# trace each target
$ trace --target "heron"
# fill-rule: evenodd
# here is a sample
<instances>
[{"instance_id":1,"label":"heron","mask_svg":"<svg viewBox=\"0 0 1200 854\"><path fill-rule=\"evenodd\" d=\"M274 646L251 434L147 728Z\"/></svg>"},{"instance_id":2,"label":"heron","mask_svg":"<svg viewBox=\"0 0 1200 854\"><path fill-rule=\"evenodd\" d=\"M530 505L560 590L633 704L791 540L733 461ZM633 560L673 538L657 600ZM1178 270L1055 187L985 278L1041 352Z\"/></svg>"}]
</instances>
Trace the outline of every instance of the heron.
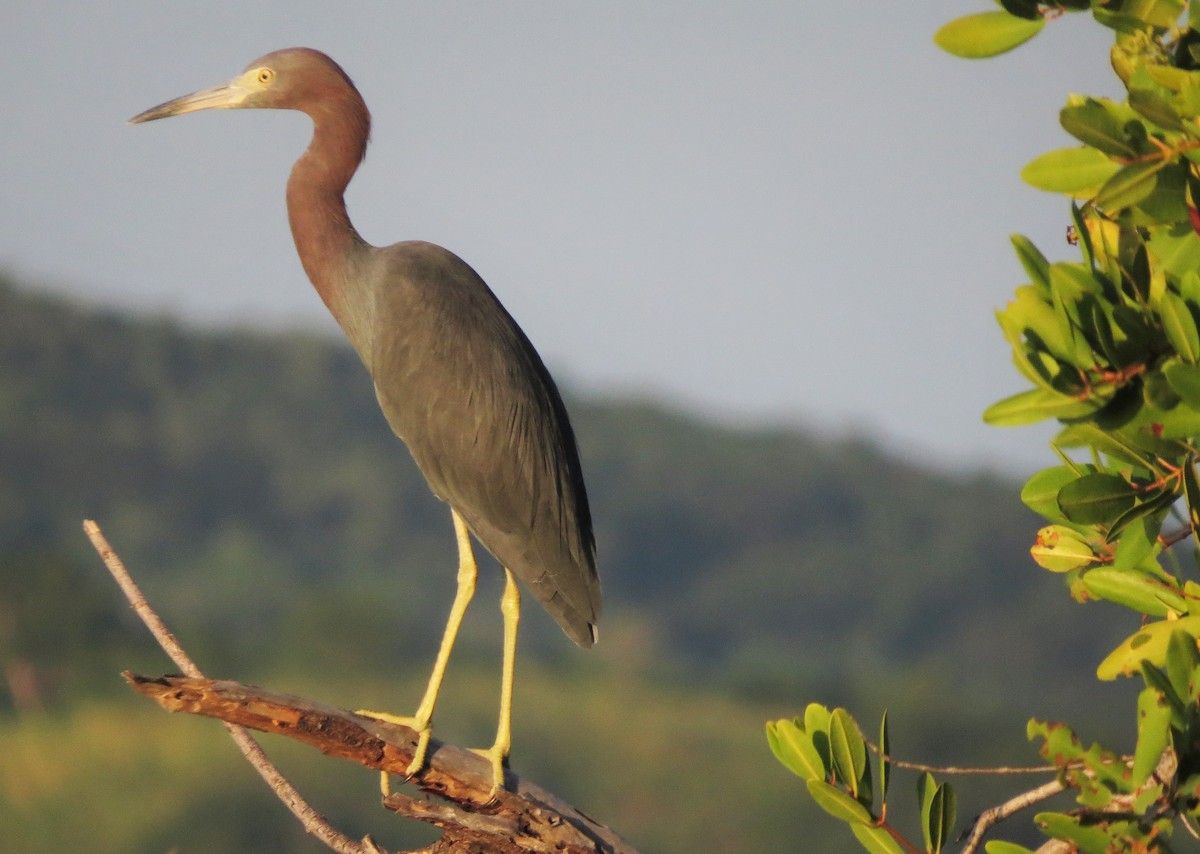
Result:
<instances>
[{"instance_id":1,"label":"heron","mask_svg":"<svg viewBox=\"0 0 1200 854\"><path fill-rule=\"evenodd\" d=\"M419 736L406 776L412 778L426 766L435 707L455 639L475 589L477 572L472 536L502 565L506 583L500 601L504 627L499 719L493 745L477 751L490 761L493 796L504 784L504 772L511 749L511 714L520 600L518 578L574 642L587 649L595 642L601 601L592 522L576 439L561 395L533 344L476 271L451 251L426 241L409 240L378 248L362 239L349 219L343 194L365 155L372 121L364 100L346 72L326 54L310 48L288 48L260 57L227 82L167 101L128 120L133 124L209 109L287 109L306 113L314 124L311 142L292 168L285 192L289 223L303 270L370 374L381 410L392 430L403 441L435 496L450 505L458 555L456 591L427 687L414 715L403 717L363 710L364 714L411 727Z\"/></svg>"}]
</instances>

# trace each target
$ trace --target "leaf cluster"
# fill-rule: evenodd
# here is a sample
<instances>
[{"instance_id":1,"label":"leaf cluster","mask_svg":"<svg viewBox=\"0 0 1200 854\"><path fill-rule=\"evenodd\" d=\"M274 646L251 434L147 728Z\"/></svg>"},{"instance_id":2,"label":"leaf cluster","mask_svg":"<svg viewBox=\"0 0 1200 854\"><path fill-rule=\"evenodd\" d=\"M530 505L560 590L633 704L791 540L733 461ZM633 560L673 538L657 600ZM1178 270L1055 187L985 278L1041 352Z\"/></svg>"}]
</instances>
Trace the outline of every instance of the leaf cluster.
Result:
<instances>
[{"instance_id":1,"label":"leaf cluster","mask_svg":"<svg viewBox=\"0 0 1200 854\"><path fill-rule=\"evenodd\" d=\"M785 719L769 722L766 726L768 744L779 762L804 780L812 799L830 815L848 823L851 831L865 849L876 854L902 854L913 851L940 852L953 838L956 810L955 790L947 783L936 783L931 774L923 771L917 779L916 790L924 848L919 848L907 839L888 819L887 799L892 772L889 754L890 744L886 711L881 719L878 752L878 786L873 783L872 766L867 744L857 722L844 708L831 710L813 702L806 708L803 718Z\"/></svg>"},{"instance_id":2,"label":"leaf cluster","mask_svg":"<svg viewBox=\"0 0 1200 854\"><path fill-rule=\"evenodd\" d=\"M966 16L944 25L934 37L938 45L960 57L979 58L1005 53L1039 34L1053 21L1084 11L1115 35L1108 61L1127 92L1123 100L1071 94L1060 112L1059 124L1078 144L1044 153L1021 170L1027 184L1070 198L1069 242L1079 248L1079 260L1052 261L1027 238L1016 234L1011 241L1028 280L996 317L1027 388L990 406L983 417L993 425L1016 426L1052 419L1063 426L1052 444L1060 463L1031 477L1020 494L1024 503L1048 522L1035 535L1030 555L1039 566L1064 577L1071 595L1080 602L1103 600L1136 611L1143 624L1098 665L1099 679L1138 675L1146 682L1137 704L1137 748L1129 760L1096 744L1086 748L1065 724L1030 721L1028 736L1043 740L1042 755L1056 767L1063 786L1076 792L1079 808L1069 813L1041 813L1035 822L1044 833L1081 851L1160 850L1180 825L1197 836L1197 722L1200 718L1200 589L1195 568L1184 569L1173 546L1195 537L1200 518L1200 229L1200 5L1181 0L999 0L1000 9ZM806 714L805 722L777 723L768 736L777 756L794 771L800 756L811 794L854 828L883 828L843 775L836 786L836 766L814 766L819 734ZM996 840L987 847L996 854L1027 850Z\"/></svg>"},{"instance_id":3,"label":"leaf cluster","mask_svg":"<svg viewBox=\"0 0 1200 854\"><path fill-rule=\"evenodd\" d=\"M1194 836L1200 824L1200 657L1193 628L1177 628L1178 623L1158 623L1153 626L1168 628L1163 637L1146 641L1155 644L1157 664L1142 660L1140 670L1145 686L1137 698L1137 748L1130 759L1095 744L1085 748L1076 734L1065 724L1031 720L1027 735L1042 740L1041 755L1056 766L1061 783L1077 792L1078 810L1069 813L1045 812L1035 815L1035 823L1049 836L1072 843L1080 851L1102 853L1126 849L1131 839L1143 840L1149 850L1157 850L1171 837L1174 821L1181 821Z\"/></svg>"},{"instance_id":4,"label":"leaf cluster","mask_svg":"<svg viewBox=\"0 0 1200 854\"><path fill-rule=\"evenodd\" d=\"M1030 553L1040 566L1065 575L1075 599L1113 601L1150 618L1176 621L1175 628L1195 631L1199 585L1162 565L1170 545L1193 535L1200 510L1200 486L1195 469L1200 425L1200 223L1194 195L1200 190L1200 80L1192 36L1196 11L1182 0L1091 4L1094 19L1116 31L1111 64L1129 93L1124 102L1072 95L1058 117L1063 128L1082 144L1036 157L1021 173L1033 186L1071 196L1072 235L1082 259L1051 263L1025 236L1011 238L1028 280L997 318L1012 351L1015 366L1032 387L992 405L983 416L991 423L1009 427L1055 418L1064 426L1053 443L1061 464L1033 475L1022 491L1023 502L1050 522L1038 532ZM1102 679L1135 672L1153 649L1160 660L1168 633L1164 628L1158 644L1128 641L1099 669ZM1069 8L1005 4L1005 14L1018 20L1046 19Z\"/></svg>"}]
</instances>

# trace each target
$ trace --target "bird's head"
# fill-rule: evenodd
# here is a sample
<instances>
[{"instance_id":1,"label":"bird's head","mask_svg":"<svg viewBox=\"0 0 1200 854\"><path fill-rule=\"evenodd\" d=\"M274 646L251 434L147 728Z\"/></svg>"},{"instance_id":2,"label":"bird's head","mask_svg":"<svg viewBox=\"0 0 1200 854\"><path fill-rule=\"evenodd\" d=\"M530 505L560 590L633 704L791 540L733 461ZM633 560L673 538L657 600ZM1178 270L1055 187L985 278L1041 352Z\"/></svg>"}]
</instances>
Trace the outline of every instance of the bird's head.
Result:
<instances>
[{"instance_id":1,"label":"bird's head","mask_svg":"<svg viewBox=\"0 0 1200 854\"><path fill-rule=\"evenodd\" d=\"M149 109L130 119L129 123L139 123L207 109L267 108L300 110L314 116L326 104L353 101L361 104L361 99L353 83L337 63L321 52L308 48L290 48L270 53L250 63L243 72L227 82L176 98Z\"/></svg>"}]
</instances>

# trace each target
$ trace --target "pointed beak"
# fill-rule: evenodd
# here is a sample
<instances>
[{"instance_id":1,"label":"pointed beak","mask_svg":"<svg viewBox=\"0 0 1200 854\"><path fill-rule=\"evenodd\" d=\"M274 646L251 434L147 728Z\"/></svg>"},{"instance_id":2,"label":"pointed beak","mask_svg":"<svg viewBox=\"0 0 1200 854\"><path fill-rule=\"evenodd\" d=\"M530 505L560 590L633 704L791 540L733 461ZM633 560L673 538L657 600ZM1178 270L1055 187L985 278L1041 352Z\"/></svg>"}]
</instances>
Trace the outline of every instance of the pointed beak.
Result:
<instances>
[{"instance_id":1,"label":"pointed beak","mask_svg":"<svg viewBox=\"0 0 1200 854\"><path fill-rule=\"evenodd\" d=\"M251 92L240 84L240 77L231 81L176 98L151 108L128 120L128 124L135 124L207 109L228 109L241 107Z\"/></svg>"}]
</instances>

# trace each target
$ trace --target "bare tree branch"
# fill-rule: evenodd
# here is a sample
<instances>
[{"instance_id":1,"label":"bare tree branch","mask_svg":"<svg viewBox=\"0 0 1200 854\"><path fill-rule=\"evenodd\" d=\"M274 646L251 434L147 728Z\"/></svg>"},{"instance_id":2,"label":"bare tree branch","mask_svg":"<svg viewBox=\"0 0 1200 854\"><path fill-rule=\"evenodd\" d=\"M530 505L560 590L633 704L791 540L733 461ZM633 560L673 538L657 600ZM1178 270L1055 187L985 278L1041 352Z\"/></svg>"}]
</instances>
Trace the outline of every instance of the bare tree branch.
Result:
<instances>
[{"instance_id":1,"label":"bare tree branch","mask_svg":"<svg viewBox=\"0 0 1200 854\"><path fill-rule=\"evenodd\" d=\"M535 784L510 774L503 789L492 796L491 763L473 751L433 741L430 746L429 765L412 783L426 793L437 795L444 803L394 793L385 799L385 806L398 813L439 826L445 831L443 847L433 846L432 851L484 850L499 853L564 852L571 854L637 854L619 835ZM176 676L149 678L126 673L126 678L135 690L153 698L166 710L216 717L227 722L292 738L332 756L402 776L410 763L418 735L408 728L301 698L235 682Z\"/></svg>"},{"instance_id":2,"label":"bare tree branch","mask_svg":"<svg viewBox=\"0 0 1200 854\"><path fill-rule=\"evenodd\" d=\"M1002 804L985 811L976 818L967 843L961 854L973 854L981 843L987 830L1024 808L1067 790L1068 786L1060 780L1056 779L1036 788L1020 794ZM1106 806L1100 808L1075 810L1073 814L1087 814L1098 819L1108 816L1119 816L1124 813L1133 814L1133 806L1145 790L1156 785L1163 785L1174 778L1179 763L1174 748L1168 747L1161 756L1154 772L1138 789L1130 793L1113 796ZM1071 845L1060 840L1050 840L1037 849L1037 854L1067 854L1075 850ZM1086 776L1092 776L1090 772L1077 763L1069 763L1066 767L1081 771ZM1123 757L1122 761L1128 764L1131 760Z\"/></svg>"},{"instance_id":3,"label":"bare tree branch","mask_svg":"<svg viewBox=\"0 0 1200 854\"><path fill-rule=\"evenodd\" d=\"M368 836L360 842L350 839L331 826L303 797L277 769L245 728L227 722L225 726L233 740L250 764L301 823L304 829L338 854L384 854ZM94 520L84 520L83 529L132 607L165 652L184 673L194 677L203 677L202 673L151 607Z\"/></svg>"},{"instance_id":4,"label":"bare tree branch","mask_svg":"<svg viewBox=\"0 0 1200 854\"><path fill-rule=\"evenodd\" d=\"M961 854L971 854L976 851L987 831L992 827L1019 811L1062 792L1064 788L1063 784L1057 780L1053 780L1038 787L1015 796L1004 803L986 810L976 818L966 845Z\"/></svg>"},{"instance_id":5,"label":"bare tree branch","mask_svg":"<svg viewBox=\"0 0 1200 854\"><path fill-rule=\"evenodd\" d=\"M208 680L152 609L95 522L87 520L83 528L133 608L161 646L186 675L152 678L123 674L134 689L155 699L164 709L219 718L250 763L310 833L339 854L385 854L368 836L358 843L337 831L305 801L268 759L246 728L276 733L310 744L326 754L403 776L412 759L418 736L411 729L303 699L233 682ZM444 799L441 803L394 793L385 798L384 807L442 828L445 834L426 851L430 854L526 854L549 851L570 854L638 854L613 831L546 791L509 773L503 789L493 796L490 762L472 751L432 741L426 769L414 783L425 792Z\"/></svg>"}]
</instances>

